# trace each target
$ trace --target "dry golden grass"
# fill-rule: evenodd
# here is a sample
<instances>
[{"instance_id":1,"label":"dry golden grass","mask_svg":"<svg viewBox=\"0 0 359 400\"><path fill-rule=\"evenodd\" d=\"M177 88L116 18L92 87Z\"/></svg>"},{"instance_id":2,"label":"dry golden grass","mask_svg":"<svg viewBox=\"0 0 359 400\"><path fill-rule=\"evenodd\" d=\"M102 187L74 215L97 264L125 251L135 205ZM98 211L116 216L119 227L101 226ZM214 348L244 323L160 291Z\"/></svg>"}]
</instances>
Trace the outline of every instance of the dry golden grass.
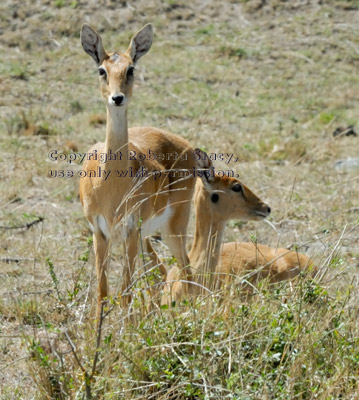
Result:
<instances>
[{"instance_id":1,"label":"dry golden grass","mask_svg":"<svg viewBox=\"0 0 359 400\"><path fill-rule=\"evenodd\" d=\"M35 2L5 1L1 4L1 58L0 193L0 266L0 395L1 399L82 398L86 395L82 367L90 377L97 348L99 359L89 387L97 398L175 399L220 398L247 399L355 399L358 392L358 317L359 213L358 169L337 169L335 161L358 156L359 138L354 136L332 137L337 126L358 125L359 89L359 5L357 1L298 2L228 1L224 3L197 1L191 5L181 0L118 2L39 0ZM80 207L77 179L48 178L48 169L79 170L81 166L49 161L48 152L56 148L59 152L86 151L94 143L104 139L103 106L97 85L96 67L80 47L79 33L82 22L91 23L103 36L105 47L124 49L134 31L151 21L156 29L153 47L139 65L129 117L130 125L151 125L171 130L210 152L234 152L241 161L227 165L216 163L218 169L234 168L244 182L269 203L273 211L270 219L277 231L262 223L228 224L226 240L255 238L260 243L298 248L312 256L325 273L321 287L303 281L291 296L288 304L281 301L289 289L285 284L273 291L263 285L258 296L247 302L240 301L235 288L225 302L210 298L204 305L183 305L184 312L163 310L146 316L143 311L141 292L147 281L137 283L133 326L124 327L121 311L116 304L122 269L121 248L113 245L111 265L111 292L115 299L112 312L104 321L101 343L96 346L97 334L91 322L95 288L91 234ZM192 218L189 234L194 233ZM52 346L45 342L54 337Z\"/></svg>"}]
</instances>

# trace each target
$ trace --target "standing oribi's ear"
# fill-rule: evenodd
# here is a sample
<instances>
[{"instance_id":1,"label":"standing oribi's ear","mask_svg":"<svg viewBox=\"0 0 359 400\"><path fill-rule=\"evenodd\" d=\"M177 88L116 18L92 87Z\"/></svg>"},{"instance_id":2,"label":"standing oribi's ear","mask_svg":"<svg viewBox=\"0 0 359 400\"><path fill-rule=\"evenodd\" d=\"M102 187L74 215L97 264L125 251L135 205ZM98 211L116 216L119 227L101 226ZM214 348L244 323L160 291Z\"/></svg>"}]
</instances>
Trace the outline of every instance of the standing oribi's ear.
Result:
<instances>
[{"instance_id":1,"label":"standing oribi's ear","mask_svg":"<svg viewBox=\"0 0 359 400\"><path fill-rule=\"evenodd\" d=\"M108 56L103 47L102 42L101 36L87 24L84 24L81 29L81 40L82 46L85 52L91 56L98 66L101 65L104 60L108 58Z\"/></svg>"},{"instance_id":2,"label":"standing oribi's ear","mask_svg":"<svg viewBox=\"0 0 359 400\"><path fill-rule=\"evenodd\" d=\"M198 148L194 149L194 150L197 167L198 170L202 170L203 174L200 175L202 180L204 184L213 182L214 180L215 173L214 172L214 167L212 161L208 156L207 153Z\"/></svg>"},{"instance_id":3,"label":"standing oribi's ear","mask_svg":"<svg viewBox=\"0 0 359 400\"><path fill-rule=\"evenodd\" d=\"M134 35L131 41L127 52L131 58L134 64L144 55L148 52L151 47L153 38L153 29L151 24L147 24L139 31Z\"/></svg>"}]
</instances>

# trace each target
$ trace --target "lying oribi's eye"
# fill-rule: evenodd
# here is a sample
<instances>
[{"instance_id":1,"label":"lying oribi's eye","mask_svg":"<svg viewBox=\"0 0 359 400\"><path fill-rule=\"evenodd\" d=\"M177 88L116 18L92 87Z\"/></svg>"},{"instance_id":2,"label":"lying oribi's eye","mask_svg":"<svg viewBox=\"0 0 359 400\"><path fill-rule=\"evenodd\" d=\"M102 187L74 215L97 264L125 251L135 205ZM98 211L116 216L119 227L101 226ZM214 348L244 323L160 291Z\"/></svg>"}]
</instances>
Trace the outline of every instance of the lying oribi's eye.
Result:
<instances>
[{"instance_id":1,"label":"lying oribi's eye","mask_svg":"<svg viewBox=\"0 0 359 400\"><path fill-rule=\"evenodd\" d=\"M232 187L232 190L235 192L242 192L243 190L242 185L238 183L236 184Z\"/></svg>"},{"instance_id":2,"label":"lying oribi's eye","mask_svg":"<svg viewBox=\"0 0 359 400\"><path fill-rule=\"evenodd\" d=\"M216 193L214 193L213 195L212 193L211 200L213 203L217 203L219 199L219 195Z\"/></svg>"}]
</instances>

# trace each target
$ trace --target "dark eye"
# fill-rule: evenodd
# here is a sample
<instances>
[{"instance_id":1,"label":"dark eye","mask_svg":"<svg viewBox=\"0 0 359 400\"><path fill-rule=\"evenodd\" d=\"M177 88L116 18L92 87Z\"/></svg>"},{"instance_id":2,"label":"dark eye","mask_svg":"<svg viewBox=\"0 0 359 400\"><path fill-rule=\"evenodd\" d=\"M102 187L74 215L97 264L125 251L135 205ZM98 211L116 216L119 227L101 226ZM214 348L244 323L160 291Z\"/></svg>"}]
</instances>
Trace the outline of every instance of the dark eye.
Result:
<instances>
[{"instance_id":1,"label":"dark eye","mask_svg":"<svg viewBox=\"0 0 359 400\"><path fill-rule=\"evenodd\" d=\"M132 66L130 66L127 71L127 76L128 78L133 77L134 73L134 67Z\"/></svg>"},{"instance_id":2,"label":"dark eye","mask_svg":"<svg viewBox=\"0 0 359 400\"><path fill-rule=\"evenodd\" d=\"M235 192L242 192L243 190L242 185L238 183L236 184L232 187L232 190Z\"/></svg>"},{"instance_id":3,"label":"dark eye","mask_svg":"<svg viewBox=\"0 0 359 400\"><path fill-rule=\"evenodd\" d=\"M212 193L211 200L213 203L217 203L219 199L219 195L215 193L213 195Z\"/></svg>"},{"instance_id":4,"label":"dark eye","mask_svg":"<svg viewBox=\"0 0 359 400\"><path fill-rule=\"evenodd\" d=\"M106 70L103 68L99 68L98 71L100 76L105 77L106 75Z\"/></svg>"}]
</instances>

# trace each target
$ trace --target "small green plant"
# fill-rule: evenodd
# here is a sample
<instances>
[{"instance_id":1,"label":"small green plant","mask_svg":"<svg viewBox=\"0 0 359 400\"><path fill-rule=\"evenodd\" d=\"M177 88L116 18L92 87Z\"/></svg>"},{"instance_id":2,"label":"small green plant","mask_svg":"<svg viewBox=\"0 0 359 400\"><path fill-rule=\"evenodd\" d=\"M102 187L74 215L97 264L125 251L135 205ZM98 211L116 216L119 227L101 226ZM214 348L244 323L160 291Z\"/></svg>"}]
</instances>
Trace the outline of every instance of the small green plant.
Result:
<instances>
[{"instance_id":1,"label":"small green plant","mask_svg":"<svg viewBox=\"0 0 359 400\"><path fill-rule=\"evenodd\" d=\"M221 46L219 50L219 54L228 57L240 59L248 57L248 53L246 49L239 47L238 48L230 46Z\"/></svg>"},{"instance_id":2,"label":"small green plant","mask_svg":"<svg viewBox=\"0 0 359 400\"><path fill-rule=\"evenodd\" d=\"M323 124L329 124L335 118L335 114L331 112L322 112L319 117L319 121Z\"/></svg>"},{"instance_id":3,"label":"small green plant","mask_svg":"<svg viewBox=\"0 0 359 400\"><path fill-rule=\"evenodd\" d=\"M70 111L75 114L82 112L84 108L78 100L72 100L70 104Z\"/></svg>"},{"instance_id":4,"label":"small green plant","mask_svg":"<svg viewBox=\"0 0 359 400\"><path fill-rule=\"evenodd\" d=\"M251 234L250 237L250 241L255 244L257 243L257 238L256 234Z\"/></svg>"},{"instance_id":5,"label":"small green plant","mask_svg":"<svg viewBox=\"0 0 359 400\"><path fill-rule=\"evenodd\" d=\"M11 64L10 71L10 76L15 79L24 80L28 80L30 73L30 72L27 66L22 63L18 62L15 62Z\"/></svg>"},{"instance_id":6,"label":"small green plant","mask_svg":"<svg viewBox=\"0 0 359 400\"><path fill-rule=\"evenodd\" d=\"M20 298L16 302L16 317L20 320L22 324L26 324L35 326L37 325L41 325L42 321L41 318L40 307L37 301Z\"/></svg>"},{"instance_id":7,"label":"small green plant","mask_svg":"<svg viewBox=\"0 0 359 400\"><path fill-rule=\"evenodd\" d=\"M57 294L59 301L61 301L61 295L59 289L59 282L57 276L55 272L55 268L53 263L50 258L51 257L47 257L46 260L47 266L48 264L48 269L52 282Z\"/></svg>"},{"instance_id":8,"label":"small green plant","mask_svg":"<svg viewBox=\"0 0 359 400\"><path fill-rule=\"evenodd\" d=\"M245 143L244 145L243 143L243 149L247 151L251 151L252 152L256 150L256 146L253 144L249 143Z\"/></svg>"},{"instance_id":9,"label":"small green plant","mask_svg":"<svg viewBox=\"0 0 359 400\"><path fill-rule=\"evenodd\" d=\"M169 266L175 265L177 263L177 259L173 256L169 257L166 260L166 264Z\"/></svg>"},{"instance_id":10,"label":"small green plant","mask_svg":"<svg viewBox=\"0 0 359 400\"><path fill-rule=\"evenodd\" d=\"M85 250L83 254L79 257L79 260L82 261L87 262L89 257L89 252L90 252L89 248Z\"/></svg>"},{"instance_id":11,"label":"small green plant","mask_svg":"<svg viewBox=\"0 0 359 400\"><path fill-rule=\"evenodd\" d=\"M65 4L66 6L65 0L55 0L54 4L56 8L61 8L65 7Z\"/></svg>"},{"instance_id":12,"label":"small green plant","mask_svg":"<svg viewBox=\"0 0 359 400\"><path fill-rule=\"evenodd\" d=\"M213 32L215 28L213 24L209 24L211 25L205 26L203 27L198 29L196 32L198 34L204 35L208 35L212 33Z\"/></svg>"},{"instance_id":13,"label":"small green plant","mask_svg":"<svg viewBox=\"0 0 359 400\"><path fill-rule=\"evenodd\" d=\"M34 381L42 394L47 398L62 400L68 399L72 390L74 384L74 380L70 370L62 355L58 353L56 355L52 353L52 349L45 348L40 341L41 340L28 338L28 351L31 357L30 372Z\"/></svg>"}]
</instances>

